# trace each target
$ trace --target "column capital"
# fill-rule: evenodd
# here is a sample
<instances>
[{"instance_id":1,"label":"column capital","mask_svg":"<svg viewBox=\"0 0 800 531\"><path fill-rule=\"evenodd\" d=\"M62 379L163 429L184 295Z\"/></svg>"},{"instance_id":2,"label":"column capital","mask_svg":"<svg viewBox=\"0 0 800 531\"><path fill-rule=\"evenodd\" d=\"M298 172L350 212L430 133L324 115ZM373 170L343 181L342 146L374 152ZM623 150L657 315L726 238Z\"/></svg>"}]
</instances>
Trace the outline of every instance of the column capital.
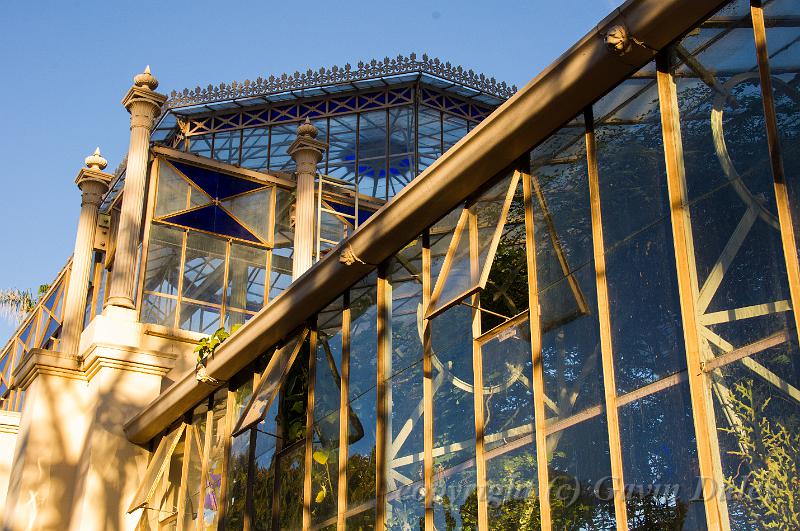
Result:
<instances>
[{"instance_id":1,"label":"column capital","mask_svg":"<svg viewBox=\"0 0 800 531\"><path fill-rule=\"evenodd\" d=\"M107 165L107 160L101 156L99 146L93 154L85 159L86 166L80 170L75 180L76 185L83 193L85 202L88 196L92 196L91 199L99 206L101 197L107 190L114 175L102 171Z\"/></svg>"},{"instance_id":2,"label":"column capital","mask_svg":"<svg viewBox=\"0 0 800 531\"><path fill-rule=\"evenodd\" d=\"M147 66L144 72L135 76L133 85L122 100L122 105L133 115L134 106L138 103L146 104L143 107L149 112L151 121L157 114L166 100L167 96L154 91L158 86L158 81L150 72L149 66Z\"/></svg>"},{"instance_id":3,"label":"column capital","mask_svg":"<svg viewBox=\"0 0 800 531\"><path fill-rule=\"evenodd\" d=\"M318 163L322 158L324 151L328 149L328 144L324 142L317 140L318 130L308 119L297 128L297 137L287 150L289 155L294 159L296 163L300 163L299 158L312 158L314 164Z\"/></svg>"}]
</instances>

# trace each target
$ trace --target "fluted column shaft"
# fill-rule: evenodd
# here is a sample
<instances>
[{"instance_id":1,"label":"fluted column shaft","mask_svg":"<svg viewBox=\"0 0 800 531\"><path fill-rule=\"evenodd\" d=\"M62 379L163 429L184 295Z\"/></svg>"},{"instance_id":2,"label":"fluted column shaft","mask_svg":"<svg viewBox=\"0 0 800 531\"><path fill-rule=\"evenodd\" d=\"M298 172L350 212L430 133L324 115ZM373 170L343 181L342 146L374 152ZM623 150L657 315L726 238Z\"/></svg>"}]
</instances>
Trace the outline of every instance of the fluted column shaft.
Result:
<instances>
[{"instance_id":1,"label":"fluted column shaft","mask_svg":"<svg viewBox=\"0 0 800 531\"><path fill-rule=\"evenodd\" d=\"M86 180L80 184L82 195L81 207L69 281L66 294L63 317L60 349L63 353L73 355L77 354L84 318L86 299L91 275L93 246L99 208L103 194L108 190L108 183L98 180Z\"/></svg>"},{"instance_id":2,"label":"fluted column shaft","mask_svg":"<svg viewBox=\"0 0 800 531\"><path fill-rule=\"evenodd\" d=\"M321 153L315 149L307 148L293 152L293 156L297 164L297 174L294 241L293 264L293 279L297 278L311 267L313 259L315 232L315 193L314 189L317 165L321 157Z\"/></svg>"},{"instance_id":3,"label":"fluted column shaft","mask_svg":"<svg viewBox=\"0 0 800 531\"><path fill-rule=\"evenodd\" d=\"M155 118L158 114L163 100L157 101L150 98L134 95L126 106L131 114L130 139L125 177L125 181L110 290L108 304L128 308L134 308L136 281L135 277L138 245L141 229L146 191L147 169L149 150L149 140ZM153 95L163 97L154 92L146 91Z\"/></svg>"}]
</instances>

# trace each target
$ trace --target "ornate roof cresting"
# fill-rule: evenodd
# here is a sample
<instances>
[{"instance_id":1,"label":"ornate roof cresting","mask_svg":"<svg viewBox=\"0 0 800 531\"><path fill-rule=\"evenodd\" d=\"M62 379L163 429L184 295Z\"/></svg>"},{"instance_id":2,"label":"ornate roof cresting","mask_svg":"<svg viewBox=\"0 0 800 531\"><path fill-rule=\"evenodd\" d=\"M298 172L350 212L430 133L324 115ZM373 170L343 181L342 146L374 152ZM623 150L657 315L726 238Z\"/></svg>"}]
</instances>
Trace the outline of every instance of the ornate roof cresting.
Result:
<instances>
[{"instance_id":1,"label":"ornate roof cresting","mask_svg":"<svg viewBox=\"0 0 800 531\"><path fill-rule=\"evenodd\" d=\"M229 84L221 83L217 86L209 85L205 88L185 89L181 92L172 91L164 108L171 109L199 104L266 95L289 91L410 73L425 73L505 100L517 92L517 87L480 74L424 54L419 59L414 52L407 56L399 55L391 60L388 56L382 61L359 62L355 69L348 63L343 67L321 68L316 71L309 69L304 73L284 74L277 77L273 75L266 78L259 77L255 81L233 82Z\"/></svg>"}]
</instances>

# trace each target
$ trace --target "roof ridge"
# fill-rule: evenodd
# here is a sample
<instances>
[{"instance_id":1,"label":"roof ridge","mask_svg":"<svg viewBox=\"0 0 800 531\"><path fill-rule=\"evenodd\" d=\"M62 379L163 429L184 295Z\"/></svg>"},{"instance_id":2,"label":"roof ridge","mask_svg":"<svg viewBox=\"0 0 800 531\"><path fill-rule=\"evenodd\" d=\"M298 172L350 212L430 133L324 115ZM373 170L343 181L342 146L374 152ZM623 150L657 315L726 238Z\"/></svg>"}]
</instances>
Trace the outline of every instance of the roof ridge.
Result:
<instances>
[{"instance_id":1,"label":"roof ridge","mask_svg":"<svg viewBox=\"0 0 800 531\"><path fill-rule=\"evenodd\" d=\"M517 87L484 75L424 54L419 59L414 52L407 56L399 55L391 60L387 55L381 62L374 59L368 62L359 61L355 69L347 62L344 67L336 66L328 68L322 67L317 70L308 69L305 73L283 74L279 76L271 75L267 78L259 77L254 81L248 79L243 82L233 81L229 84L221 83L217 86L209 84L206 88L197 87L192 90L187 88L180 92L172 90L165 105L165 110L194 105L250 97L254 97L290 91L382 77L417 72L432 75L506 100L517 91Z\"/></svg>"}]
</instances>

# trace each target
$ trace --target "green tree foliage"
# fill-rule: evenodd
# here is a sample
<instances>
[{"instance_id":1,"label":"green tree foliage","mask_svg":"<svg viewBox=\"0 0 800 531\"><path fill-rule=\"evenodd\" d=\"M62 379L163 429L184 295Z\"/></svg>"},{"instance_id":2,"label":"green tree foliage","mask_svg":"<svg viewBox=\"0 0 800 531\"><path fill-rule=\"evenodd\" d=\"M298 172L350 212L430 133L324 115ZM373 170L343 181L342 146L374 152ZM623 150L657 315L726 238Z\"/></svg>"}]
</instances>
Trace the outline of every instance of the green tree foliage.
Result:
<instances>
[{"instance_id":1,"label":"green tree foliage","mask_svg":"<svg viewBox=\"0 0 800 531\"><path fill-rule=\"evenodd\" d=\"M754 391L753 380L743 380L734 384L727 404L735 413L737 421L729 428L718 428L723 432L733 436L738 448L727 453L737 459L738 463L735 473L724 478L731 497L740 503L750 524L765 529L800 529L800 471L797 466L800 461L800 430L795 418L785 423L770 417L767 412L772 398L761 399Z\"/></svg>"}]
</instances>

